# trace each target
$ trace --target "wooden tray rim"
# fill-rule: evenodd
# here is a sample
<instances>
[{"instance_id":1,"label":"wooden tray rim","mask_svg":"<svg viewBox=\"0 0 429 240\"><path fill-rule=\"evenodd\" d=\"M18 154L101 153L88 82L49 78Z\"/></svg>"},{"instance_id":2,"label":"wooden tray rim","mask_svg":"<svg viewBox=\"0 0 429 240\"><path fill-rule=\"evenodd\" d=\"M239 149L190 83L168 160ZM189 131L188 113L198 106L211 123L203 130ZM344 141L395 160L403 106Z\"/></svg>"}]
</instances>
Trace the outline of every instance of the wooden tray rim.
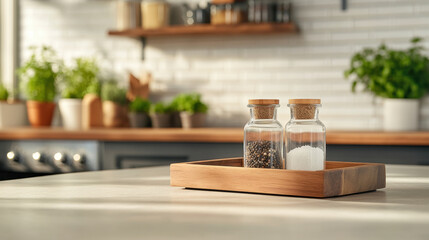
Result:
<instances>
[{"instance_id":1,"label":"wooden tray rim","mask_svg":"<svg viewBox=\"0 0 429 240\"><path fill-rule=\"evenodd\" d=\"M205 189L225 191L269 194L280 195L306 197L314 197L321 198L339 196L376 190L386 187L386 183L385 164L379 163L333 162L327 162L328 164L332 163L331 168L317 171L310 171L279 169L257 168L246 168L242 167L242 157L230 158L196 161L180 163L175 163L170 165L170 186L182 187L194 189ZM253 183L251 185L241 184L243 178ZM262 179L270 179L270 185L266 185L267 181L259 181ZM218 176L222 176L228 181L219 181ZM361 181L361 176L370 176Z\"/></svg>"},{"instance_id":2,"label":"wooden tray rim","mask_svg":"<svg viewBox=\"0 0 429 240\"><path fill-rule=\"evenodd\" d=\"M385 166L385 164L381 163L375 163L357 162L353 162L331 161L326 161L326 163L350 164L355 166L347 166L327 169L314 171L302 170L281 169L261 168L248 168L233 166L222 165L218 165L204 164L206 163L233 160L241 160L244 158L242 157L235 157L233 158L216 159L193 161L189 162L175 163L170 164L170 166L173 165L181 165L185 164L190 165L196 165L204 167L217 168L240 168L251 171L277 171L288 172L288 171L308 173L315 173L335 171L343 169L352 168L362 167L370 165L377 166L381 166L381 165Z\"/></svg>"}]
</instances>

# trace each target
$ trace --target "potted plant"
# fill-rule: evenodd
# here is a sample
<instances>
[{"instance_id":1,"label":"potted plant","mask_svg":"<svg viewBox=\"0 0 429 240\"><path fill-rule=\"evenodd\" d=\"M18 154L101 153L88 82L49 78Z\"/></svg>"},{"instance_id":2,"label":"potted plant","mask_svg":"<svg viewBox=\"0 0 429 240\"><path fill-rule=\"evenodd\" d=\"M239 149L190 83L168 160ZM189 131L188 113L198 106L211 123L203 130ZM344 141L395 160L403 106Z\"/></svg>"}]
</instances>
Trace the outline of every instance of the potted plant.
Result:
<instances>
[{"instance_id":1,"label":"potted plant","mask_svg":"<svg viewBox=\"0 0 429 240\"><path fill-rule=\"evenodd\" d=\"M11 99L9 99L9 92L4 85L0 83L0 128L16 127L20 126L24 126L26 123L26 113L25 115L26 110L25 105L23 102Z\"/></svg>"},{"instance_id":2,"label":"potted plant","mask_svg":"<svg viewBox=\"0 0 429 240\"><path fill-rule=\"evenodd\" d=\"M175 100L177 103L177 107L180 112L181 123L183 128L195 128L204 127L206 119L206 114L208 110L208 106L201 101L201 95L195 93L193 94L182 94L178 96Z\"/></svg>"},{"instance_id":3,"label":"potted plant","mask_svg":"<svg viewBox=\"0 0 429 240\"><path fill-rule=\"evenodd\" d=\"M376 49L366 48L362 51L357 53L352 57L350 67L345 73L346 78L354 76L352 84L352 91L355 92L358 85L363 86L363 90L371 92L376 96L384 98L384 130L397 131L417 130L419 123L419 99L423 97L429 90L429 58L422 54L424 49L420 44L421 38L413 38L411 41L412 46L405 50L396 50L388 48L386 45L382 44Z\"/></svg>"},{"instance_id":4,"label":"potted plant","mask_svg":"<svg viewBox=\"0 0 429 240\"><path fill-rule=\"evenodd\" d=\"M97 127L104 127L103 118L103 112L102 101L100 97L101 93L101 85L100 81L96 81L91 84L88 88L87 92L83 98L82 103L82 128L87 129Z\"/></svg>"},{"instance_id":5,"label":"potted plant","mask_svg":"<svg viewBox=\"0 0 429 240\"><path fill-rule=\"evenodd\" d=\"M155 128L167 128L171 126L171 113L170 115L171 110L170 107L165 104L161 102L156 104L151 105L150 112L150 117L152 122L152 126Z\"/></svg>"},{"instance_id":6,"label":"potted plant","mask_svg":"<svg viewBox=\"0 0 429 240\"><path fill-rule=\"evenodd\" d=\"M64 74L63 83L62 97L59 101L59 108L63 122L64 128L71 130L77 130L82 128L82 100L84 96L90 92L92 86L96 85L98 81L97 76L99 68L94 60L89 58L77 58L74 62L74 66L71 68L66 70Z\"/></svg>"},{"instance_id":7,"label":"potted plant","mask_svg":"<svg viewBox=\"0 0 429 240\"><path fill-rule=\"evenodd\" d=\"M137 97L130 103L129 108L129 114L130 124L132 128L147 127L149 124L149 117L148 115L150 108L151 105L149 100L138 97Z\"/></svg>"},{"instance_id":8,"label":"potted plant","mask_svg":"<svg viewBox=\"0 0 429 240\"><path fill-rule=\"evenodd\" d=\"M116 81L110 81L103 84L101 90L101 97L103 101L102 110L103 108L103 118L104 126L109 127L129 127L129 122L127 114L128 110L126 106L127 101L126 96L126 89L119 87Z\"/></svg>"},{"instance_id":9,"label":"potted plant","mask_svg":"<svg viewBox=\"0 0 429 240\"><path fill-rule=\"evenodd\" d=\"M169 107L171 111L171 127L176 128L181 128L182 126L180 115L179 107L178 102L178 97L175 97L171 103L170 103Z\"/></svg>"},{"instance_id":10,"label":"potted plant","mask_svg":"<svg viewBox=\"0 0 429 240\"><path fill-rule=\"evenodd\" d=\"M0 84L0 101L3 102L7 102L9 96L9 92L8 91L4 86L3 84Z\"/></svg>"},{"instance_id":11,"label":"potted plant","mask_svg":"<svg viewBox=\"0 0 429 240\"><path fill-rule=\"evenodd\" d=\"M34 127L51 126L55 106L54 99L56 95L56 85L57 79L61 70L61 64L56 58L55 52L52 48L45 46L40 48L32 47L30 48L33 52L30 58L24 63L22 67L18 69L18 74L20 78L24 94L27 96L27 105L28 117L31 124Z\"/></svg>"}]
</instances>

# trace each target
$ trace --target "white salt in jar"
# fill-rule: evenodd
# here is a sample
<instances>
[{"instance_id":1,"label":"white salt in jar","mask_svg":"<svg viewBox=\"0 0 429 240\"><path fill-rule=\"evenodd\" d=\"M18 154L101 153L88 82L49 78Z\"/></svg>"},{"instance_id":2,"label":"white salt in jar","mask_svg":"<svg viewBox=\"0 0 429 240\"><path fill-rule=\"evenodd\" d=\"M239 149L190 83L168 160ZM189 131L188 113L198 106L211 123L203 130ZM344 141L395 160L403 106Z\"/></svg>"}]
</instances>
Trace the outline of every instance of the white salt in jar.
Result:
<instances>
[{"instance_id":1,"label":"white salt in jar","mask_svg":"<svg viewBox=\"0 0 429 240\"><path fill-rule=\"evenodd\" d=\"M326 129L323 123L318 118L318 109L321 105L320 99L290 99L288 105L291 110L291 120L285 125L286 139L285 157L286 159L286 169L293 170L303 170L312 171L323 170L325 167L326 151Z\"/></svg>"}]
</instances>

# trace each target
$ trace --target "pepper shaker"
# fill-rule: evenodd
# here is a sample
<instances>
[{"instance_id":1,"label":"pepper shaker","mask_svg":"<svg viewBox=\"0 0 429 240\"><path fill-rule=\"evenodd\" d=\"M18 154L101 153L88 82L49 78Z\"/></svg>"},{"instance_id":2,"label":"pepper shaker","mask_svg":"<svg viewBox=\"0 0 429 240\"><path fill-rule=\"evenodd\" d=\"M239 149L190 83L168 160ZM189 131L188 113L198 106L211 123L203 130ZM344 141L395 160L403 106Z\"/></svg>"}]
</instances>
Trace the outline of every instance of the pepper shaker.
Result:
<instances>
[{"instance_id":1,"label":"pepper shaker","mask_svg":"<svg viewBox=\"0 0 429 240\"><path fill-rule=\"evenodd\" d=\"M251 99L248 103L250 110L251 118L244 128L244 161L243 166L250 168L269 168L282 169L284 165L283 156L283 128L279 121L277 121L277 109L279 106L279 99Z\"/></svg>"}]
</instances>

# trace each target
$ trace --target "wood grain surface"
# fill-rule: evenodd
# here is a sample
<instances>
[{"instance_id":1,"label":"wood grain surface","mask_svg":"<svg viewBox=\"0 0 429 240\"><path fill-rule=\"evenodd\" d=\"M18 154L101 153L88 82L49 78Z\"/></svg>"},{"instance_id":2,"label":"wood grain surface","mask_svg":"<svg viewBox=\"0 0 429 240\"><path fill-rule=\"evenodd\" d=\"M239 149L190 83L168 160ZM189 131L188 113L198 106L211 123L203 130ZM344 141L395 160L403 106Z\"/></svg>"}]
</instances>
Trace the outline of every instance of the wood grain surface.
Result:
<instances>
[{"instance_id":1,"label":"wood grain surface","mask_svg":"<svg viewBox=\"0 0 429 240\"><path fill-rule=\"evenodd\" d=\"M212 0L211 3L214 4L224 4L231 3L242 2L245 0Z\"/></svg>"},{"instance_id":2,"label":"wood grain surface","mask_svg":"<svg viewBox=\"0 0 429 240\"><path fill-rule=\"evenodd\" d=\"M131 141L154 142L208 142L231 143L243 143L243 128L208 128L186 129L175 128L161 129L141 128L143 129L127 129L129 128L115 129L99 128L76 131L70 131L59 128L38 128L25 127L21 128L0 129L0 140L21 140L44 139L96 140L105 141ZM392 145L429 146L429 132L369 132L347 131L328 131L326 138L327 144L340 145Z\"/></svg>"},{"instance_id":3,"label":"wood grain surface","mask_svg":"<svg viewBox=\"0 0 429 240\"><path fill-rule=\"evenodd\" d=\"M230 191L269 194L314 197L322 198L371 191L385 187L385 164L358 163L327 162L327 169L322 171L301 171L280 169L242 168L242 158L230 158L195 162L170 164L170 182L171 186L199 189L204 189Z\"/></svg>"},{"instance_id":4,"label":"wood grain surface","mask_svg":"<svg viewBox=\"0 0 429 240\"><path fill-rule=\"evenodd\" d=\"M146 128L135 129L129 128L100 128L76 131L70 131L59 128L29 128L6 129L0 130L0 140L50 139L88 140L115 141L131 141L154 142L198 142L241 143L243 140L243 130L234 128L197 128L193 129L171 128L164 128L160 129Z\"/></svg>"},{"instance_id":5,"label":"wood grain surface","mask_svg":"<svg viewBox=\"0 0 429 240\"><path fill-rule=\"evenodd\" d=\"M219 35L223 34L234 35L257 34L265 34L288 33L296 33L298 30L296 25L292 23L263 23L259 24L245 23L246 24L228 25L215 25L205 24L186 26L172 26L159 29L152 29L148 30L140 28L120 31L109 31L108 34L114 36L137 37L162 36L183 35Z\"/></svg>"}]
</instances>

